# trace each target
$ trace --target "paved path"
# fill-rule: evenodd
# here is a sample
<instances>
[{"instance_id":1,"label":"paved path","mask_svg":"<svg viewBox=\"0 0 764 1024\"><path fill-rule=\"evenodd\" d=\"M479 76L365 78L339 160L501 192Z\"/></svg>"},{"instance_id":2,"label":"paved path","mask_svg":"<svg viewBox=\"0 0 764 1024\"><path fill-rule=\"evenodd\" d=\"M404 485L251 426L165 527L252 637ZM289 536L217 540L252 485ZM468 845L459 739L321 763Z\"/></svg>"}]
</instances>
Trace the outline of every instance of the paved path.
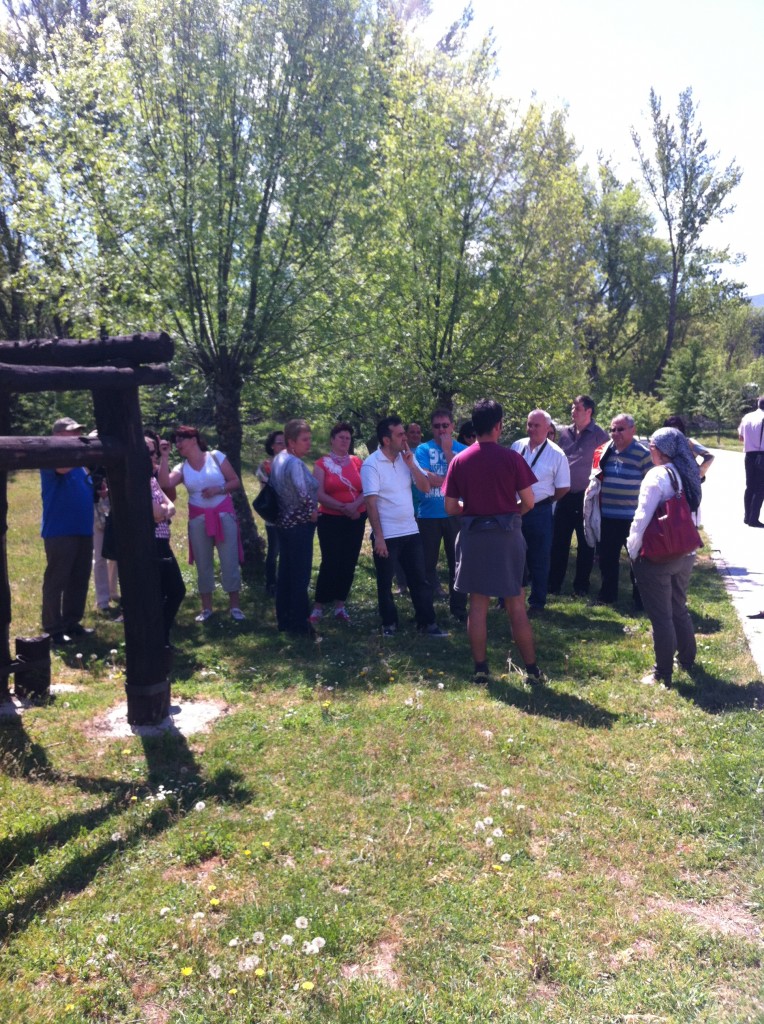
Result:
<instances>
[{"instance_id":1,"label":"paved path","mask_svg":"<svg viewBox=\"0 0 764 1024\"><path fill-rule=\"evenodd\" d=\"M715 460L708 472L707 480L703 487L703 498L701 508L701 523L710 539L711 554L722 576L735 608L741 620L753 657L764 679L764 620L749 620L747 614L764 610L764 530L747 527L743 522L743 495L745 486L743 453L714 449Z\"/></svg>"}]
</instances>

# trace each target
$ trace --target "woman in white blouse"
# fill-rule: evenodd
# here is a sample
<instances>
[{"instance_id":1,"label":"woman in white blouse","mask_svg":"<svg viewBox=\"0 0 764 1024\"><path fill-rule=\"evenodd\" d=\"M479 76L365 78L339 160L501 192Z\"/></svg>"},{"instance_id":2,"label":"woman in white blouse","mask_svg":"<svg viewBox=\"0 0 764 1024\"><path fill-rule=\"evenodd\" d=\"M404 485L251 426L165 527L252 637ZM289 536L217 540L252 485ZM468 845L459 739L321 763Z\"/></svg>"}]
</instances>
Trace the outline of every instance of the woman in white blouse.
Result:
<instances>
[{"instance_id":1,"label":"woman in white blouse","mask_svg":"<svg viewBox=\"0 0 764 1024\"><path fill-rule=\"evenodd\" d=\"M641 598L652 625L655 656L655 666L642 680L645 684L658 682L671 686L675 651L681 668L689 672L694 668L696 644L692 623L686 603L687 592L696 553L680 556L667 562L652 562L641 555L645 530L660 507L676 493L669 466L686 497L691 511L696 512L701 500L701 485L699 469L685 436L676 428L661 428L650 437L649 447L654 467L644 476L640 490L638 507L633 519L627 544Z\"/></svg>"},{"instance_id":2,"label":"woman in white blouse","mask_svg":"<svg viewBox=\"0 0 764 1024\"><path fill-rule=\"evenodd\" d=\"M163 489L183 483L188 490L189 536L190 561L196 563L201 609L195 621L206 622L212 615L212 594L215 586L213 555L216 546L220 562L223 589L228 593L230 614L234 620L241 621L245 618L239 606L241 548L237 520L230 494L240 488L240 480L224 454L218 450L209 451L196 428L182 425L175 432L175 446L184 461L170 471L168 463L168 453L163 450L158 475L159 484Z\"/></svg>"}]
</instances>

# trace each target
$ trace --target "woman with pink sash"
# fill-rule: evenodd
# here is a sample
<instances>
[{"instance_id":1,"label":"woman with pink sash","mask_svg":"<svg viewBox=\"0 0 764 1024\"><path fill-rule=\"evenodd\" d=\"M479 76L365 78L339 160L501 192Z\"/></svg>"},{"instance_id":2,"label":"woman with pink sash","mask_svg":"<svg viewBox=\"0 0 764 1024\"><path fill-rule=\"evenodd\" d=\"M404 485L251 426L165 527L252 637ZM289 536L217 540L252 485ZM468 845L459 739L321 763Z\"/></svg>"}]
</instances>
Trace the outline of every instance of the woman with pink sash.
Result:
<instances>
[{"instance_id":1,"label":"woman with pink sash","mask_svg":"<svg viewBox=\"0 0 764 1024\"><path fill-rule=\"evenodd\" d=\"M167 452L162 452L158 480L163 489L183 483L187 487L189 498L188 509L189 563L196 564L201 611L196 617L196 622L205 622L213 615L212 596L215 585L213 555L217 547L223 588L228 593L230 615L236 621L242 621L245 617L239 606L239 594L241 583L240 564L243 556L236 515L230 494L240 488L240 480L224 454L217 450L208 450L197 429L189 426L180 426L175 433L175 445L183 461L170 471Z\"/></svg>"}]
</instances>

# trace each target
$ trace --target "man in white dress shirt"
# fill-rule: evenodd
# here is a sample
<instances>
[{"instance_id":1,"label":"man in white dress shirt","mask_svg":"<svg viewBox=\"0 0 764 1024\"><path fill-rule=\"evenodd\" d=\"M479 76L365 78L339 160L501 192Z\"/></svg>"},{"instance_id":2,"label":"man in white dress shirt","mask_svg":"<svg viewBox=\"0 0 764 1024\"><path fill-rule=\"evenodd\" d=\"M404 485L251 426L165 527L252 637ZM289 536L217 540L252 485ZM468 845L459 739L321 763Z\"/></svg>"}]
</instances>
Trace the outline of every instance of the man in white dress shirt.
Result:
<instances>
[{"instance_id":1,"label":"man in white dress shirt","mask_svg":"<svg viewBox=\"0 0 764 1024\"><path fill-rule=\"evenodd\" d=\"M553 528L553 504L569 492L570 486L570 472L567 457L561 448L547 437L549 427L552 421L551 417L544 409L534 409L528 414L527 425L528 436L513 443L512 448L522 456L537 478L537 483L532 485L535 502L534 508L522 517L522 530L527 546L527 566L531 584L529 599L529 610L536 615L544 610L547 595Z\"/></svg>"}]
</instances>

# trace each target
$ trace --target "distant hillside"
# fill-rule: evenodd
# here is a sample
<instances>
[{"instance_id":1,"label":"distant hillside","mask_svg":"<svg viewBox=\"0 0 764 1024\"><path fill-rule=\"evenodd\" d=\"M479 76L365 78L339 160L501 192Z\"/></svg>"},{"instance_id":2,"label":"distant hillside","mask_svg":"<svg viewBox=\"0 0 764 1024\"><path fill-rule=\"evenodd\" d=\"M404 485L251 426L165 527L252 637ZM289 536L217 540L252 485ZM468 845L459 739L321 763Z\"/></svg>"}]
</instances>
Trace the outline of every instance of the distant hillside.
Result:
<instances>
[{"instance_id":1,"label":"distant hillside","mask_svg":"<svg viewBox=\"0 0 764 1024\"><path fill-rule=\"evenodd\" d=\"M753 296L748 296L749 299L752 306L757 307L764 307L764 294L760 294Z\"/></svg>"}]
</instances>

